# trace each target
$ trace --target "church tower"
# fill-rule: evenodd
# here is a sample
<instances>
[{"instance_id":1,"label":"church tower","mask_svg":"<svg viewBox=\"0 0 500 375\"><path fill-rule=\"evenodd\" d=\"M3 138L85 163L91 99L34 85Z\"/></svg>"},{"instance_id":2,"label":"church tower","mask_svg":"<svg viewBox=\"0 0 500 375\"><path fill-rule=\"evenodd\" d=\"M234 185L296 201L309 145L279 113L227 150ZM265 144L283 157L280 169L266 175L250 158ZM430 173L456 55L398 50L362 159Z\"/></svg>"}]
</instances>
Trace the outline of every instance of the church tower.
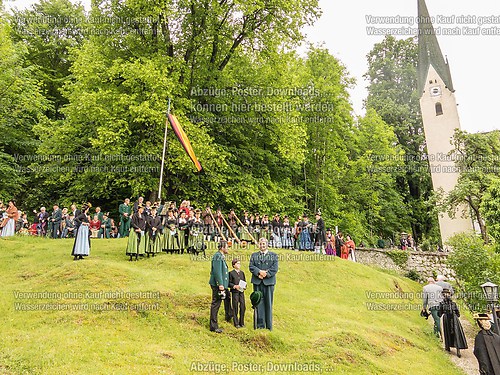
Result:
<instances>
[{"instance_id":1,"label":"church tower","mask_svg":"<svg viewBox=\"0 0 500 375\"><path fill-rule=\"evenodd\" d=\"M448 62L443 56L424 0L418 0L419 31L418 42L419 55L418 68L418 87L420 98L420 103L433 186L434 190L442 190L447 194L455 187L460 173L456 172L454 160L449 160L448 154L453 148L451 141L456 128L460 129L460 125L453 85ZM463 207L457 211L455 218L451 218L447 213L440 213L439 218L440 231L443 244L456 233L473 230L472 219L462 217Z\"/></svg>"}]
</instances>

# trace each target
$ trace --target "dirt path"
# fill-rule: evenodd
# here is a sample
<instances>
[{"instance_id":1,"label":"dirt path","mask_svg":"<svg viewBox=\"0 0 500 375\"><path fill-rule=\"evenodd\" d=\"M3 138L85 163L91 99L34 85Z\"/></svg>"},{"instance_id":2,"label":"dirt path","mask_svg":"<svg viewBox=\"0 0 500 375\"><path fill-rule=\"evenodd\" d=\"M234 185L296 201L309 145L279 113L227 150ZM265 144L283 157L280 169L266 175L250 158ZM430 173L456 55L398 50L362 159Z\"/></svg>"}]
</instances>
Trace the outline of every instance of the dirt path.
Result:
<instances>
[{"instance_id":1,"label":"dirt path","mask_svg":"<svg viewBox=\"0 0 500 375\"><path fill-rule=\"evenodd\" d=\"M479 369L477 360L473 353L474 345L474 340L476 335L479 330L476 326L474 326L467 320L463 318L460 318L460 321L467 339L468 349L461 350L461 358L456 357L456 349L451 347L451 353L448 353L452 362L458 367L462 369L467 375L479 375Z\"/></svg>"}]
</instances>

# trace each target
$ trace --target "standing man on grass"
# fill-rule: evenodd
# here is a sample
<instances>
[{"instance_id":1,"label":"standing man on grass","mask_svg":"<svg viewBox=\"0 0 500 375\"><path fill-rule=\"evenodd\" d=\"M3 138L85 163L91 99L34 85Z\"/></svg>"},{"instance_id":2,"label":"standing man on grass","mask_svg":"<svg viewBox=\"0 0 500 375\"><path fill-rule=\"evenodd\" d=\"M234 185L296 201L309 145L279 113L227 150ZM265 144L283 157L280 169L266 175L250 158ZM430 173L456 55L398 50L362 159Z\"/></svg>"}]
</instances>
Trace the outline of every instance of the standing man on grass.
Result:
<instances>
[{"instance_id":1,"label":"standing man on grass","mask_svg":"<svg viewBox=\"0 0 500 375\"><path fill-rule=\"evenodd\" d=\"M440 318L438 314L439 306L442 301L442 294L443 288L435 283L435 279L429 276L427 285L423 287L423 310L429 309L434 321L434 333L438 338L441 337L441 333Z\"/></svg>"},{"instance_id":2,"label":"standing man on grass","mask_svg":"<svg viewBox=\"0 0 500 375\"><path fill-rule=\"evenodd\" d=\"M262 300L257 306L257 320L255 329L267 329L272 330L272 310L274 289L276 282L276 274L278 271L278 257L276 253L268 251L268 240L262 236L259 241L259 252L253 253L250 259L249 268L252 275L251 281L253 285L254 292L259 291L263 293Z\"/></svg>"},{"instance_id":3,"label":"standing man on grass","mask_svg":"<svg viewBox=\"0 0 500 375\"><path fill-rule=\"evenodd\" d=\"M209 283L212 290L212 299L210 311L210 331L220 333L224 332L218 327L218 313L222 300L224 300L225 316L226 321L231 321L232 315L231 313L230 294L228 289L229 285L229 276L228 267L225 259L225 255L228 254L228 242L223 240L219 242L218 247L219 251L213 255L211 265L211 271Z\"/></svg>"}]
</instances>

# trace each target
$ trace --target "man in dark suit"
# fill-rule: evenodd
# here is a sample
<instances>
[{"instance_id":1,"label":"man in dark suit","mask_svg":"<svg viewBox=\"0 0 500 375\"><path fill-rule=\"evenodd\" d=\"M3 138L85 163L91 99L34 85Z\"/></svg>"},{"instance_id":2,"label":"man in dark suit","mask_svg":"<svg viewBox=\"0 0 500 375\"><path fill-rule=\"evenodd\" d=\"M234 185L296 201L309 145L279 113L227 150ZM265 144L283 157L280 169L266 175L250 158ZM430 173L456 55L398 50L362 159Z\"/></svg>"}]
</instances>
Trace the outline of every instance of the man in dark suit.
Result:
<instances>
[{"instance_id":1,"label":"man in dark suit","mask_svg":"<svg viewBox=\"0 0 500 375\"><path fill-rule=\"evenodd\" d=\"M261 291L263 295L262 300L257 306L257 319L256 328L266 328L272 331L272 315L273 295L276 282L276 274L278 271L278 257L276 253L270 252L268 250L268 242L266 238L260 238L259 243L259 252L253 253L250 259L249 269L252 274L251 282L252 282L254 291Z\"/></svg>"},{"instance_id":2,"label":"man in dark suit","mask_svg":"<svg viewBox=\"0 0 500 375\"><path fill-rule=\"evenodd\" d=\"M61 224L62 218L62 211L60 210L58 205L57 204L53 206L53 210L54 210L50 218L51 228L51 238L55 239L59 238L59 232Z\"/></svg>"},{"instance_id":3,"label":"man in dark suit","mask_svg":"<svg viewBox=\"0 0 500 375\"><path fill-rule=\"evenodd\" d=\"M241 265L241 261L237 259L233 259L232 263L233 269L229 274L229 286L231 293L231 297L233 316L233 321L236 328L240 328L244 326L244 317L246 308L245 304L244 289L240 284L240 280L246 282L245 273L240 269ZM238 311L239 313L239 320L238 317Z\"/></svg>"},{"instance_id":4,"label":"man in dark suit","mask_svg":"<svg viewBox=\"0 0 500 375\"><path fill-rule=\"evenodd\" d=\"M218 326L218 312L223 298L224 300L226 322L231 320L231 309L229 292L228 288L229 284L229 276L228 267L224 255L228 253L228 245L226 241L220 241L218 246L219 250L216 254L213 255L211 265L211 271L209 283L211 285L212 293L212 299L210 311L210 331L220 333L223 331Z\"/></svg>"}]
</instances>

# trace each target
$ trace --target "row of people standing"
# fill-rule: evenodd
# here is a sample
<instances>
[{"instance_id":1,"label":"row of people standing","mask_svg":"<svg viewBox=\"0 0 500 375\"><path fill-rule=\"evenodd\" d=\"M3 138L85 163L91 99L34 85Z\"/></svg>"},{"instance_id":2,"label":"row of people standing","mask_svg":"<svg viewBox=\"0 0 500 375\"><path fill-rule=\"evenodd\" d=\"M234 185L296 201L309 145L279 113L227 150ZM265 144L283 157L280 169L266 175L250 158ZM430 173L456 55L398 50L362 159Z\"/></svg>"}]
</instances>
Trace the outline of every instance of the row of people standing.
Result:
<instances>
[{"instance_id":1,"label":"row of people standing","mask_svg":"<svg viewBox=\"0 0 500 375\"><path fill-rule=\"evenodd\" d=\"M231 210L226 219L219 208L213 215L209 206L207 207L202 215L205 226L205 237L208 239L217 239L217 228L221 228L222 232L225 237L233 238L237 237L240 241L258 242L260 238L266 238L269 242L269 246L274 248L295 249L303 251L314 251L318 252L326 247L327 241L325 225L320 212L316 213L316 224L309 221L308 215L299 216L295 224L292 224L289 217L285 215L282 220L280 214L276 214L271 221L266 213L262 216L258 213L250 215L246 210L240 220L236 215L234 210Z\"/></svg>"},{"instance_id":2,"label":"row of people standing","mask_svg":"<svg viewBox=\"0 0 500 375\"><path fill-rule=\"evenodd\" d=\"M137 212L131 215L129 236L126 253L132 260L144 255L153 256L163 251L171 253L175 252L182 254L186 251L195 253L204 252L205 246L203 234L204 226L201 216L201 211L197 210L188 217L185 210L180 211L179 217L175 217L173 209L169 209L165 219L158 215L158 208L153 205L147 214L144 205L139 204L137 208Z\"/></svg>"},{"instance_id":3,"label":"row of people standing","mask_svg":"<svg viewBox=\"0 0 500 375\"><path fill-rule=\"evenodd\" d=\"M331 230L326 231L324 222L320 212L316 213L316 223L310 222L307 215L300 216L295 224L291 224L289 217L285 215L282 220L278 213L270 221L268 215L261 216L257 213L251 216L246 210L240 220L233 209L226 218L218 208L214 213L208 205L203 212L190 207L190 201L183 201L177 210L175 202L169 202L163 206L157 201L153 206L149 201L144 204L144 198L140 197L132 206L128 198L119 206L120 218L120 237L127 237L132 231L136 233L147 232L148 220L154 208L155 215L160 217L161 226L158 232L162 242L162 250L168 252L183 252L194 248L199 250L205 246L204 241L218 241L222 239L231 239L240 241L257 242L261 238L265 238L269 241L270 247L301 250L336 255L342 258L355 260L354 250L355 246L354 241L347 235L345 240L341 232L333 236ZM143 209L140 216L144 215L144 219L137 217L139 206ZM134 215L140 224L132 225ZM139 249L142 254L142 248L145 244Z\"/></svg>"}]
</instances>

